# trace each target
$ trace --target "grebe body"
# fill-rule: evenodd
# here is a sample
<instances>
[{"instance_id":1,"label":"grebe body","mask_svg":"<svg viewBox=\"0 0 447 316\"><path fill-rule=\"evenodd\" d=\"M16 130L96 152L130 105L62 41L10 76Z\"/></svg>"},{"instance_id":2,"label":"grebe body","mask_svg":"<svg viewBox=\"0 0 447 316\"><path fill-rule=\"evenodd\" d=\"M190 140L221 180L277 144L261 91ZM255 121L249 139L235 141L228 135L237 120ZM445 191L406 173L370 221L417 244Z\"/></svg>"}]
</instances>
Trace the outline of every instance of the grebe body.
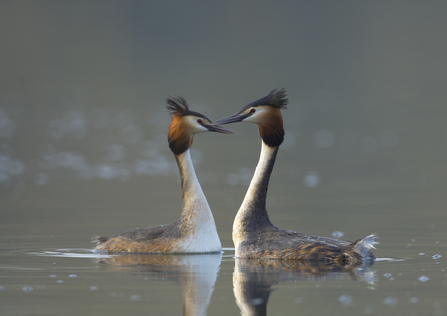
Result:
<instances>
[{"instance_id":1,"label":"grebe body","mask_svg":"<svg viewBox=\"0 0 447 316\"><path fill-rule=\"evenodd\" d=\"M179 220L170 224L133 229L111 238L97 236L96 240L99 244L94 251L112 253L119 252L142 253L206 253L221 252L221 243L217 231L212 213L194 170L191 158L190 151L194 134L210 131L227 134L234 132L219 126L212 125L210 120L200 113L190 111L187 103L183 98L168 98L167 105L172 117L168 135L169 147L174 154L177 162L181 178L182 196L182 212Z\"/></svg>"},{"instance_id":2,"label":"grebe body","mask_svg":"<svg viewBox=\"0 0 447 316\"><path fill-rule=\"evenodd\" d=\"M369 249L374 248L376 234L372 234L352 242L331 238L307 235L293 231L280 229L274 226L270 220L266 208L266 199L269 181L279 148L284 138L283 122L280 110L285 108L288 102L284 88L273 91L267 96L249 104L236 114L216 121L212 123L217 125L238 122L248 122L258 124L262 141L261 153L259 161L243 202L236 215L233 225L232 236L235 247L235 254L236 258L268 259L320 260L342 264L356 264L363 261L371 261L375 258Z\"/></svg>"}]
</instances>

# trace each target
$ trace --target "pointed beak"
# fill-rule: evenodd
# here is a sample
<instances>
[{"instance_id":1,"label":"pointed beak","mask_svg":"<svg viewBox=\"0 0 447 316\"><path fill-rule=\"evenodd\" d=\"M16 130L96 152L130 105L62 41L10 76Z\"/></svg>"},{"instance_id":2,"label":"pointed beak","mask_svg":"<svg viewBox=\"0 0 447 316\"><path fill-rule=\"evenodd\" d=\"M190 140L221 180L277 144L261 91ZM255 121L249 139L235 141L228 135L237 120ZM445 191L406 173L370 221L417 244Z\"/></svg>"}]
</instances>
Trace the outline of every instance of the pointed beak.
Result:
<instances>
[{"instance_id":1,"label":"pointed beak","mask_svg":"<svg viewBox=\"0 0 447 316\"><path fill-rule=\"evenodd\" d=\"M208 129L208 131L221 133L226 134L234 134L235 132L231 130L224 128L223 127L214 125L214 123L209 125L207 124L203 124L204 127Z\"/></svg>"},{"instance_id":2,"label":"pointed beak","mask_svg":"<svg viewBox=\"0 0 447 316\"><path fill-rule=\"evenodd\" d=\"M240 122L251 115L252 114L236 114L218 120L214 122L213 121L213 125L222 125L231 123Z\"/></svg>"}]
</instances>

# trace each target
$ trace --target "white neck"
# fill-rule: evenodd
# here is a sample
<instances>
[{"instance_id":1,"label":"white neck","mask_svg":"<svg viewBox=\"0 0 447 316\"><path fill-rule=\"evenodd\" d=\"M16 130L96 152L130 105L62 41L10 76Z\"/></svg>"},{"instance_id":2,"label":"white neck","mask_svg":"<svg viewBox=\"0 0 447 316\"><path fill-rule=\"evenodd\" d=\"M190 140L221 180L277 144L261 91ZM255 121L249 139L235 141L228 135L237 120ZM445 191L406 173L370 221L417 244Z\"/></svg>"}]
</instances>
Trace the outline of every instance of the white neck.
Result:
<instances>
[{"instance_id":1,"label":"white neck","mask_svg":"<svg viewBox=\"0 0 447 316\"><path fill-rule=\"evenodd\" d=\"M251 181L243 202L235 218L233 226L233 240L237 249L240 242L249 237L250 233L254 232L258 229L264 228L268 226L273 227L269 219L266 208L266 199L269 181L279 147L270 147L263 142L262 143L260 158L253 177Z\"/></svg>"},{"instance_id":2,"label":"white neck","mask_svg":"<svg viewBox=\"0 0 447 316\"><path fill-rule=\"evenodd\" d=\"M215 224L213 216L205 196L195 173L190 154L189 148L183 153L176 156L181 178L182 192L182 211L180 221L180 227L182 235L182 246L189 252L221 252L221 245Z\"/></svg>"}]
</instances>

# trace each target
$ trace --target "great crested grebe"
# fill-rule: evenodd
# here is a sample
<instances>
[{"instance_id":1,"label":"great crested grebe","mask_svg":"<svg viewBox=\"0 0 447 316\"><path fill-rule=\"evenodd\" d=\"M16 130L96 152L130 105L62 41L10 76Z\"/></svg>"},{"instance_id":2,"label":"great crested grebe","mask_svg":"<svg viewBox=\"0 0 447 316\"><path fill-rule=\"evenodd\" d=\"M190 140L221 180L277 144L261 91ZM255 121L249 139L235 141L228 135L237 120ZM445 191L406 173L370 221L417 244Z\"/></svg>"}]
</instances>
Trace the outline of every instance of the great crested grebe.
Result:
<instances>
[{"instance_id":1,"label":"great crested grebe","mask_svg":"<svg viewBox=\"0 0 447 316\"><path fill-rule=\"evenodd\" d=\"M261 153L259 161L243 202L236 215L233 226L232 236L235 247L235 257L241 258L289 259L306 260L322 260L342 264L353 264L375 260L374 256L369 249L374 248L376 234L372 234L354 242L316 236L310 236L290 230L283 230L276 227L270 221L266 208L266 199L269 180L279 148L284 138L284 133L281 109L285 109L288 102L284 88L271 91L267 96L251 103L246 106L239 112L234 115L217 120L212 124L219 125L237 122L246 122L258 124L262 143Z\"/></svg>"},{"instance_id":2,"label":"great crested grebe","mask_svg":"<svg viewBox=\"0 0 447 316\"><path fill-rule=\"evenodd\" d=\"M233 133L232 131L219 126L212 125L210 120L202 114L190 110L184 97L167 98L167 107L172 117L168 134L169 147L174 154L177 162L181 178L182 196L182 212L179 220L168 225L163 225L133 229L111 238L97 236L96 240L99 244L94 251L99 252L164 253L206 253L221 252L221 243L217 231L212 213L195 173L190 154L190 148L192 144L194 134L210 131L227 134Z\"/></svg>"}]
</instances>

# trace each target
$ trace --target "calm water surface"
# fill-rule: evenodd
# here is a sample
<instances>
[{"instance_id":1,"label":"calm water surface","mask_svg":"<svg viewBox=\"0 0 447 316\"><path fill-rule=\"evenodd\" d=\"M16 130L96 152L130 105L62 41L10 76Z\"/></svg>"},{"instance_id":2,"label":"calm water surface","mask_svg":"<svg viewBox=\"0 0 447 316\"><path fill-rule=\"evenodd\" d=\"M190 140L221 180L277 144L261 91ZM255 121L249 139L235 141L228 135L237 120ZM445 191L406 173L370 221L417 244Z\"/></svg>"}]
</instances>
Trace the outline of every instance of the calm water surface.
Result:
<instances>
[{"instance_id":1,"label":"calm water surface","mask_svg":"<svg viewBox=\"0 0 447 316\"><path fill-rule=\"evenodd\" d=\"M271 261L257 262L234 259L229 229L221 233L225 249L223 255L101 255L93 253L93 245L89 245L89 238L94 235L93 231L111 231L101 225L99 215L89 215L79 207L85 202L71 202L79 214L68 216L57 216L61 209L57 202L60 198L54 197L54 211L44 218L30 215L29 222L4 225L0 246L0 294L2 315L61 315L103 315L139 314L160 315L266 315L324 315L443 315L446 311L445 295L447 288L447 264L445 228L442 223L432 224L428 227L421 221L422 230L418 231L409 231L394 221L397 230L379 237L380 243L375 251L379 259L371 266L362 266L351 269L319 267L292 262ZM26 211L15 202L16 213ZM86 199L85 191L78 187L80 196ZM33 206L29 206L28 214L32 214ZM379 233L383 225L376 224ZM124 224L116 223L117 230ZM88 216L93 222L86 221Z\"/></svg>"}]
</instances>

